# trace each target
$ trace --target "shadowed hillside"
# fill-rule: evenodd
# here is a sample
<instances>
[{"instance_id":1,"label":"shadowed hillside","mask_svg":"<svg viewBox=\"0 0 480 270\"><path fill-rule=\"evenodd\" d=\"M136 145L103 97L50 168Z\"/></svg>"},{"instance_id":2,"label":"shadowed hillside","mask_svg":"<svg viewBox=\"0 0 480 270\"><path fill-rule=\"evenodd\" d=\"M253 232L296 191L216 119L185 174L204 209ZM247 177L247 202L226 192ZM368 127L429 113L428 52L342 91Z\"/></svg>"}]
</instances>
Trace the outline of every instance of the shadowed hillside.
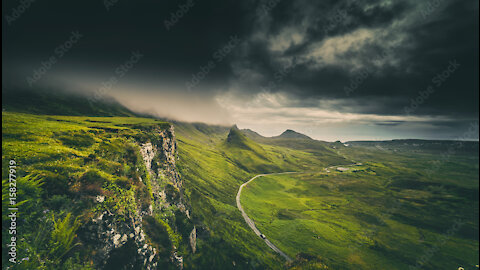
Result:
<instances>
[{"instance_id":1,"label":"shadowed hillside","mask_svg":"<svg viewBox=\"0 0 480 270\"><path fill-rule=\"evenodd\" d=\"M236 126L231 128L229 133L223 145L224 153L227 156L239 166L247 171L257 170L262 171L262 170L266 171L277 170L280 168L272 164L271 163L271 159L268 154L263 147L258 144L252 140L246 137Z\"/></svg>"},{"instance_id":2,"label":"shadowed hillside","mask_svg":"<svg viewBox=\"0 0 480 270\"><path fill-rule=\"evenodd\" d=\"M28 113L35 114L56 115L85 116L135 116L137 115L111 98L98 99L90 101L86 96L81 94L57 90L52 91L48 91L44 89L2 89L2 111Z\"/></svg>"},{"instance_id":3,"label":"shadowed hillside","mask_svg":"<svg viewBox=\"0 0 480 270\"><path fill-rule=\"evenodd\" d=\"M230 130L225 142L225 146L228 147L233 147L252 151L258 154L258 155L266 158L266 154L264 149L259 145L252 140L248 138L235 126L230 129Z\"/></svg>"}]
</instances>

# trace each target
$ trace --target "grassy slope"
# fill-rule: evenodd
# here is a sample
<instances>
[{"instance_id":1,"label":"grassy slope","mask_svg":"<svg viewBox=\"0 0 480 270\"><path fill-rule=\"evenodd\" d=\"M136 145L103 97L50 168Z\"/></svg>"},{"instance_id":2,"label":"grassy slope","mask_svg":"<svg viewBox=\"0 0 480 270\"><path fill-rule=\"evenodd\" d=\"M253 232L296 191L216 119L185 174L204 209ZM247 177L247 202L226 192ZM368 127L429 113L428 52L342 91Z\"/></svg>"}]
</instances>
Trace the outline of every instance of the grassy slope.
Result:
<instances>
[{"instance_id":1,"label":"grassy slope","mask_svg":"<svg viewBox=\"0 0 480 270\"><path fill-rule=\"evenodd\" d=\"M390 151L372 151L367 148L347 148L339 144L297 139L271 139L260 137L249 139L234 131L234 141L226 141L230 130L224 127L195 124L175 123L179 148L179 169L183 178L199 236L197 254L185 258L185 269L220 269L283 268L282 259L275 254L248 228L235 205L235 195L239 185L257 173L289 171L316 171L328 165L349 163L349 157L359 162L378 161L367 165L375 169L375 178L369 170L348 178L348 173L339 176L305 175L300 185L297 178L279 178L283 186L277 185L271 190L291 195L283 206L273 199L268 206L274 208L259 207L258 218L270 221L274 213L285 225L300 212L299 222L308 229L300 234L282 234L272 240L293 255L300 250L292 249L292 241L303 239L304 243L295 243L295 247L306 247L310 239L308 233L320 226L325 240L319 248L315 242L305 252L311 253L322 248L331 252L327 257L324 253L318 254L334 266L342 265L341 256L347 256L347 262L363 264L360 257L338 248L344 246L347 239L353 243L363 243L360 248L365 250L365 260L372 262L378 260L388 262L395 256L409 261L418 249L410 249L415 230L425 238L422 245L428 245L439 233L447 231L453 217L466 217L472 211L464 206L479 199L471 195L478 190L478 160L466 155L444 162L430 178L422 175L432 158L430 153L394 154ZM130 186L145 189L134 182L136 167L144 174L144 169L128 151L136 151L135 145L140 141L151 139L151 128L168 124L152 119L128 117L96 117L40 116L9 112L3 114L2 166L6 166L9 159L13 157L22 165L18 176L37 177L44 183L40 188L25 182L24 190L28 188L31 201L24 204L24 209L32 209L32 219L22 227L33 232L39 226L33 219L44 216L41 211L48 208L59 215L55 217L66 219L69 213L86 218L93 210L87 200L77 200L92 190L70 189L69 184L77 182L90 170L95 171L103 181L110 184L109 188L119 193L115 197L128 199ZM451 253L444 260L462 257L457 253L470 254L464 247L478 250L478 242L472 246L470 238L473 232L478 232L478 223L471 222L464 225L459 232L462 236L456 249L450 249ZM392 197L403 201L406 210L394 214L385 225L375 225L377 215ZM86 114L130 115L122 109L117 110L104 105L91 108L71 106L67 111L72 114ZM298 198L317 207L326 207L328 211L304 211L298 203ZM375 237L361 236L364 227L374 231L379 229L377 244L370 246ZM323 201L318 202L318 197L302 198L302 194L313 194L321 191ZM55 106L46 106L32 112L53 113L44 110ZM128 205L117 203L123 212L129 212ZM38 248L39 259L50 259ZM330 220L327 224L318 224L317 220ZM79 259L71 259L70 264L81 263ZM77 252L78 256L88 258L88 254ZM293 186L293 194L283 188ZM276 232L265 229L269 237ZM279 239L288 239L286 243L274 241ZM280 213L271 212L273 208L279 209ZM300 208L290 211L292 206ZM27 238L36 236L25 234Z\"/></svg>"},{"instance_id":2,"label":"grassy slope","mask_svg":"<svg viewBox=\"0 0 480 270\"><path fill-rule=\"evenodd\" d=\"M185 182L185 187L193 209L193 215L206 225L207 235L199 240L199 249L198 260L209 260L212 269L232 269L234 260L236 269L251 269L253 264L260 268L277 269L283 268L282 259L271 251L247 226L235 205L235 197L239 186L255 174L267 172L298 171L306 171L315 170L328 164L329 160L320 160L312 153L271 145L260 145L247 138L237 130L229 132L227 128L211 127L204 125L184 124L178 122L175 126L178 138L180 155L179 168Z\"/></svg>"},{"instance_id":3,"label":"grassy slope","mask_svg":"<svg viewBox=\"0 0 480 270\"><path fill-rule=\"evenodd\" d=\"M300 150L304 152L309 153L316 157L316 158L325 162L330 165L339 164L345 164L350 162L342 156L337 153L334 149L338 147L343 147L343 144L339 143L332 143L309 139L311 138L298 138L303 134L301 134L294 138L285 138L280 136L274 137L264 137L250 130L241 130L247 137L256 142L265 145L284 148Z\"/></svg>"},{"instance_id":4,"label":"grassy slope","mask_svg":"<svg viewBox=\"0 0 480 270\"><path fill-rule=\"evenodd\" d=\"M123 106L119 104L114 100L100 99L88 101L87 97L78 93L71 93L64 91L45 89L2 89L2 109L7 111L33 114L56 115L79 116L135 116L135 114Z\"/></svg>"},{"instance_id":5,"label":"grassy slope","mask_svg":"<svg viewBox=\"0 0 480 270\"><path fill-rule=\"evenodd\" d=\"M97 247L91 247L76 237L77 229L95 215L106 209L127 220L137 208L145 208L150 202L149 178L138 150L138 143L157 140L154 130L170 127L169 123L147 118L119 117L88 117L35 115L7 112L2 112L2 167L7 169L9 160L14 159L17 164L17 172L19 201L24 202L19 206L21 219L18 226L22 240L18 243L19 258L31 258L17 267L19 269L33 269L48 268L55 265L58 269L89 268L91 255ZM7 188L8 171L3 169L2 178L2 227L6 227L9 223L6 216L8 203ZM167 240L176 235L156 236L167 241L156 245L168 250L172 248ZM94 203L95 195L107 195L104 203ZM53 228L53 222L61 223L66 225L59 228ZM155 230L166 234L169 229L160 227ZM65 254L55 253L54 250L61 250L70 252ZM2 230L3 238L6 242L6 230ZM69 242L65 242L60 239L73 239ZM140 182L139 176L146 181ZM168 222L175 222L172 217ZM170 218L175 213L169 213Z\"/></svg>"},{"instance_id":6,"label":"grassy slope","mask_svg":"<svg viewBox=\"0 0 480 270\"><path fill-rule=\"evenodd\" d=\"M247 212L256 222L259 228L276 244L291 256L303 252L322 257L334 269L407 269L434 247L439 247L427 261L422 269L456 269L460 265L471 267L478 263L478 155L455 155L431 172L432 161L438 159L439 154L414 154L407 152L402 154L389 151L380 151L369 148L355 148L349 147L338 150L365 165L354 167L360 171L343 173L336 172L298 175L262 177L248 186L242 196L242 201ZM465 223L453 234L445 244L439 245L439 240L453 225L457 218Z\"/></svg>"},{"instance_id":7,"label":"grassy slope","mask_svg":"<svg viewBox=\"0 0 480 270\"><path fill-rule=\"evenodd\" d=\"M97 117L75 116L37 115L3 111L2 129L3 133L2 152L2 163L5 168L12 157L19 165L18 175L20 179L40 179L41 186L28 188L29 182L24 183L21 189L33 189L33 193L24 195L31 201L25 204L25 209L37 209L29 214L23 227L26 241L24 245L37 254L38 261L32 259L30 267L39 263L54 263L55 259L49 257L49 247L32 246L31 238L37 237L33 228L37 227L43 211L48 210L56 215L50 219L66 218L69 213L74 217L79 216L80 225L94 214L98 209L91 203L94 196L108 186L108 192L114 192L112 198L132 203L132 191L149 189L135 181L137 167L143 179L148 178L138 156L131 155L138 152L137 143L152 140L152 129L170 125L159 120L130 117ZM259 145L240 133L233 133L238 137L227 143L228 128L201 124L176 123L180 159L178 165L187 189L187 195L193 207L193 213L199 236L197 254L185 257L185 269L202 269L208 266L213 269L244 268L281 268L281 259L250 231L234 204L235 195L239 185L256 173L292 170L313 170L326 165L329 161L319 159L312 153L270 145ZM90 251L78 247L68 256L77 257L67 263L78 264L88 260ZM134 205L112 201L114 207L124 214L134 210ZM83 179L99 178L99 183L82 184ZM67 227L75 225L69 217ZM48 224L44 226L46 231L52 230ZM8 178L5 170L2 179ZM20 254L20 256L34 256L31 254ZM3 220L6 226L7 219L4 215ZM7 203L4 199L4 209ZM73 244L80 242L76 239Z\"/></svg>"}]
</instances>

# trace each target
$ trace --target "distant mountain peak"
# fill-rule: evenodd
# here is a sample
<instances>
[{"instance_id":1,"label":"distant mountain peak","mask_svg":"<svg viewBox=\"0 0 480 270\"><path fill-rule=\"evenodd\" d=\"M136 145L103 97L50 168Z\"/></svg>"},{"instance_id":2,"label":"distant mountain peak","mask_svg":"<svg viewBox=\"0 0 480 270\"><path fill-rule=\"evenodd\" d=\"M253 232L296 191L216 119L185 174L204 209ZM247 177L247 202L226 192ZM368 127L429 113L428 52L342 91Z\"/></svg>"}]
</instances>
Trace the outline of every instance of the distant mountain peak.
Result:
<instances>
[{"instance_id":1,"label":"distant mountain peak","mask_svg":"<svg viewBox=\"0 0 480 270\"><path fill-rule=\"evenodd\" d=\"M313 139L308 136L290 129L286 129L281 135L277 136L277 138L291 138L306 139Z\"/></svg>"},{"instance_id":2,"label":"distant mountain peak","mask_svg":"<svg viewBox=\"0 0 480 270\"><path fill-rule=\"evenodd\" d=\"M241 133L237 126L235 124L230 130L226 140L228 144L229 143L243 143L246 139L245 135Z\"/></svg>"}]
</instances>

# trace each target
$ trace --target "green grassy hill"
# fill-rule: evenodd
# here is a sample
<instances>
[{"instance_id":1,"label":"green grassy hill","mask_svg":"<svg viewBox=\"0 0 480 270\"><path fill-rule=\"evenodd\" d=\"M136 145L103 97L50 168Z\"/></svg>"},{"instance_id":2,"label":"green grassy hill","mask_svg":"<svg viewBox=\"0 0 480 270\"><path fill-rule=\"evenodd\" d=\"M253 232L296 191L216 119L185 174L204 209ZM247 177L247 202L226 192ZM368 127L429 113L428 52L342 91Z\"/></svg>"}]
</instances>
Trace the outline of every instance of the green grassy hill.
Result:
<instances>
[{"instance_id":1,"label":"green grassy hill","mask_svg":"<svg viewBox=\"0 0 480 270\"><path fill-rule=\"evenodd\" d=\"M235 127L231 128L227 137L221 147L225 156L229 157L229 159L235 162L237 166L247 171L265 171L280 170L281 168L273 164L272 159L275 157L268 154L266 150L261 146L248 138Z\"/></svg>"},{"instance_id":2,"label":"green grassy hill","mask_svg":"<svg viewBox=\"0 0 480 270\"><path fill-rule=\"evenodd\" d=\"M230 130L228 135L225 141L225 146L227 147L238 148L252 151L258 153L260 156L260 152L264 152L264 150L258 145L249 139L235 126L230 129Z\"/></svg>"},{"instance_id":3,"label":"green grassy hill","mask_svg":"<svg viewBox=\"0 0 480 270\"><path fill-rule=\"evenodd\" d=\"M2 110L5 111L36 114L51 115L87 116L135 116L136 114L119 104L114 100L109 98L97 99L90 101L87 96L77 93L71 93L59 90L43 89L2 89Z\"/></svg>"},{"instance_id":4,"label":"green grassy hill","mask_svg":"<svg viewBox=\"0 0 480 270\"><path fill-rule=\"evenodd\" d=\"M143 229L148 245L155 247L160 255L158 265L172 270L174 266L169 259L173 251L188 258L188 239L190 231L181 229L190 222L173 205L160 207L161 203L152 193L152 187L172 185L172 179L155 179L146 167L140 152L140 145L149 141L155 145L166 140L158 134L170 128L171 124L156 119L128 117L102 117L35 115L9 112L2 112L2 121L2 227L7 228L10 224L9 212L10 198L9 172L16 175L17 204L19 219L17 224L19 239L17 247L19 260L27 258L14 269L89 269L98 267L94 259L107 244L110 236L99 226L100 236L105 236L105 240L95 237L95 225L92 220L109 213L108 218L104 217L105 222L112 219L111 227L137 234L130 225ZM104 262L103 269L111 269L118 262L133 266L139 264L135 260L136 251L127 249L127 245L118 252L126 252L117 259ZM152 205L153 209L151 214L145 217L143 225L138 217ZM6 246L9 235L5 228L2 232L2 244ZM6 252L2 253L4 267L8 261ZM6 170L11 165L15 166L13 171Z\"/></svg>"},{"instance_id":5,"label":"green grassy hill","mask_svg":"<svg viewBox=\"0 0 480 270\"><path fill-rule=\"evenodd\" d=\"M243 219L235 204L235 196L240 185L256 174L270 172L299 171L318 171L335 161L319 159L316 155L309 152L278 146L258 143L244 135L235 128L202 125L198 124L176 123L179 151L179 169L185 181L186 192L192 206L192 212L196 220L203 224L204 235L198 239L199 247L197 260L209 265L214 269L283 269L285 261L269 248L252 232ZM336 160L344 162L344 158L337 155ZM333 157L335 152L327 150Z\"/></svg>"},{"instance_id":6,"label":"green grassy hill","mask_svg":"<svg viewBox=\"0 0 480 270\"><path fill-rule=\"evenodd\" d=\"M74 267L87 269L93 266L91 259L99 247L85 241L86 225L106 208L117 218L125 217L125 222L140 209L152 202L150 176L140 156L139 144L158 141L158 133L170 127L169 123L151 118L38 115L4 111L2 115L2 160L4 169L12 158L18 165L19 188L22 192L21 199L25 218L21 224L23 239L19 246L23 251L18 256L33 258L22 264L27 270L59 264L67 268ZM235 205L235 195L239 186L255 174L267 172L298 171L312 171L327 165L330 161L320 159L308 152L255 142L234 128L175 122L178 151L177 168L183 181L184 199L191 207L191 220L183 220L176 207L154 210L153 219L145 218L145 233L151 244L163 252L159 262L166 261L173 250L182 256L185 269L250 269L254 268L282 269L284 264L283 259L268 248L247 226ZM57 229L54 224L61 222L64 227L58 232L71 239L68 243L55 242L53 236ZM189 248L190 226L196 226L196 253L192 253ZM8 207L7 170L3 172L3 208ZM68 249L68 254L52 254L50 250ZM106 196L105 202L95 203L96 196ZM4 226L8 225L8 217L2 214ZM42 220L46 213L47 220Z\"/></svg>"},{"instance_id":7,"label":"green grassy hill","mask_svg":"<svg viewBox=\"0 0 480 270\"><path fill-rule=\"evenodd\" d=\"M258 140L265 139L267 138L254 131L249 129L242 129L241 132L246 136L251 139L256 141Z\"/></svg>"},{"instance_id":8,"label":"green grassy hill","mask_svg":"<svg viewBox=\"0 0 480 270\"><path fill-rule=\"evenodd\" d=\"M337 149L345 147L340 143L332 143L316 140L314 140L307 136L293 131L286 131L279 136L273 137L266 137L262 136L257 133L247 129L243 129L242 133L249 138L254 141L261 144L297 150L308 153L310 153L320 160L327 162L327 164L346 164L350 162L337 153ZM286 134L285 137L281 135Z\"/></svg>"},{"instance_id":9,"label":"green grassy hill","mask_svg":"<svg viewBox=\"0 0 480 270\"><path fill-rule=\"evenodd\" d=\"M311 138L303 134L297 132L293 130L288 129L278 136L272 138L289 139L303 139L312 140Z\"/></svg>"},{"instance_id":10,"label":"green grassy hill","mask_svg":"<svg viewBox=\"0 0 480 270\"><path fill-rule=\"evenodd\" d=\"M103 248L91 241L93 220L106 213L115 220L114 225L133 229L140 226L145 233L145 243L156 249L159 269L179 269L174 262L177 255L182 257L184 269L391 269L405 269L435 245L456 220L463 220L462 225L422 268L441 269L444 264L453 267L478 262L478 222L471 218L478 216L478 143L466 143L448 155L441 154L459 145L450 142L412 141L375 142L350 142L349 147L339 142L332 143L315 140L292 131L283 136L264 137L252 131L224 126L161 120L136 116L119 104L106 102L88 103L84 98L63 94L48 96L41 93L21 101L11 92L9 100L2 104L2 168L8 168L11 159L17 163L19 206L23 214L20 223L22 239L18 245L20 259L28 257L17 269L96 269L97 255ZM270 240L296 260L289 265L275 253L248 227L236 206L235 197L240 185L257 174L287 171L304 172L297 175L261 177L247 186L242 194L244 208ZM136 265L136 248L129 242L104 263L102 269L117 269L122 265ZM147 142L160 149L168 144L176 151L167 158L165 153L153 153L149 162L144 162L149 153L144 146ZM8 170L2 170L2 209L7 209L9 201ZM347 165L355 162L363 163L343 173L324 168L334 165ZM7 229L10 221L3 210L2 226ZM175 167L165 170L160 164L167 159ZM393 202L401 202L401 207L390 213ZM142 223L131 217L144 215ZM173 124L176 136L168 135ZM2 230L2 239L9 237L6 230ZM177 185L180 178L184 185Z\"/></svg>"}]
</instances>

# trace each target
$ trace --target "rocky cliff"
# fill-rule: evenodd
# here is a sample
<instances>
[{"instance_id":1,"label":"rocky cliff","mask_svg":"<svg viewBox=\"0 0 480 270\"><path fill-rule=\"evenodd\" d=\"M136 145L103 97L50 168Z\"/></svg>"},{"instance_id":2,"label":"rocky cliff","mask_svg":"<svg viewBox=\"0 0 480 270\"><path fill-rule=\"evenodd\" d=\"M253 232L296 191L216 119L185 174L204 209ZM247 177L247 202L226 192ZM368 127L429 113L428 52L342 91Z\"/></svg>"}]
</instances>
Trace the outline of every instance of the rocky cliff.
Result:
<instances>
[{"instance_id":1,"label":"rocky cliff","mask_svg":"<svg viewBox=\"0 0 480 270\"><path fill-rule=\"evenodd\" d=\"M177 148L173 126L165 129L157 128L150 131L150 139L136 142L146 171L143 179L138 175L139 186L146 186L149 194L144 198L140 195L135 194L133 203L137 206L133 212L126 217L117 214L107 209L91 219L83 235L84 241L98 247L93 258L95 265L105 269L183 269L183 253L188 252L194 252L196 248L196 231L190 220L189 208L185 202L182 180L176 168ZM97 203L101 203L105 200L105 196L96 196ZM143 200L142 204L137 202Z\"/></svg>"}]
</instances>

